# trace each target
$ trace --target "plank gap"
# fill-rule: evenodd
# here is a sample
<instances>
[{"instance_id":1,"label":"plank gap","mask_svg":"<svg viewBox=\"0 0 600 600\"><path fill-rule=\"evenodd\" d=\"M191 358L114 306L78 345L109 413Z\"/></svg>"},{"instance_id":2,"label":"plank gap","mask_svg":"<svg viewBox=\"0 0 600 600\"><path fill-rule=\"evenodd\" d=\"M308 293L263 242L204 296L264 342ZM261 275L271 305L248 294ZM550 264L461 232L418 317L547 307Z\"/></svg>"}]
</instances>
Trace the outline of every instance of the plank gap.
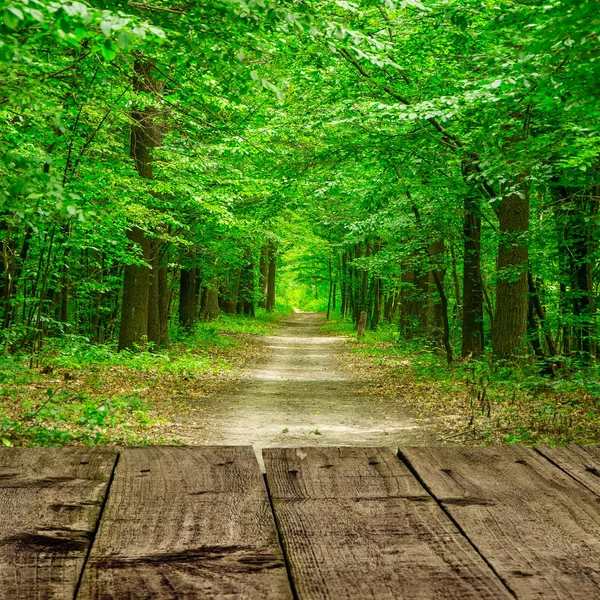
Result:
<instances>
[{"instance_id":1,"label":"plank gap","mask_svg":"<svg viewBox=\"0 0 600 600\"><path fill-rule=\"evenodd\" d=\"M293 600L300 600L292 577L289 557L284 542L278 518L274 507L268 480L266 472L262 474L266 490L270 508L274 520L277 537L282 553L286 571L292 595Z\"/></svg>"},{"instance_id":2,"label":"plank gap","mask_svg":"<svg viewBox=\"0 0 600 600\"><path fill-rule=\"evenodd\" d=\"M108 500L116 473L121 453L118 452L115 459L113 467L106 489L103 500L95 526L94 530L91 536L90 541L83 563L75 588L73 598L77 600L77 599L82 582L85 571L102 519Z\"/></svg>"},{"instance_id":3,"label":"plank gap","mask_svg":"<svg viewBox=\"0 0 600 600\"><path fill-rule=\"evenodd\" d=\"M433 492L414 467L406 455L403 453L401 448L399 448L396 455L414 476L424 489L431 497L473 549L477 553L506 589L516 600L518 596L505 579L501 576L490 562L471 539L463 528L459 523L446 508L443 503Z\"/></svg>"},{"instance_id":4,"label":"plank gap","mask_svg":"<svg viewBox=\"0 0 600 600\"><path fill-rule=\"evenodd\" d=\"M592 493L596 496L600 498L600 493L581 479L559 462L555 460L540 448L537 446L533 448L537 454L549 462L555 467ZM596 477L600 478L600 471L595 467L589 467L584 467L585 471Z\"/></svg>"}]
</instances>

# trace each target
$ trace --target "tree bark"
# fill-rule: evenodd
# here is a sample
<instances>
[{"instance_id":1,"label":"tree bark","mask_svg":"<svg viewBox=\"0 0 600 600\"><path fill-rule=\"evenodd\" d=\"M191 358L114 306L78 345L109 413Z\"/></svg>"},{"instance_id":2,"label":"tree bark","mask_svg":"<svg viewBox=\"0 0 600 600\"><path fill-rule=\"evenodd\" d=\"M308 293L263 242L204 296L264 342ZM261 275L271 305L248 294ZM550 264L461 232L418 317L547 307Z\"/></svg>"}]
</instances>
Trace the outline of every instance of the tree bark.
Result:
<instances>
[{"instance_id":1,"label":"tree bark","mask_svg":"<svg viewBox=\"0 0 600 600\"><path fill-rule=\"evenodd\" d=\"M169 319L172 295L172 285L169 289L168 280L168 268L164 265L159 265L158 272L159 309L160 332L159 342L161 346L167 346L169 343Z\"/></svg>"},{"instance_id":2,"label":"tree bark","mask_svg":"<svg viewBox=\"0 0 600 600\"><path fill-rule=\"evenodd\" d=\"M188 332L192 330L195 324L196 314L196 270L195 266L188 265L180 270L179 305L179 323Z\"/></svg>"},{"instance_id":3,"label":"tree bark","mask_svg":"<svg viewBox=\"0 0 600 600\"><path fill-rule=\"evenodd\" d=\"M269 275L270 263L270 243L268 244L264 244L261 249L259 268L259 288L261 295L258 306L266 309L268 302Z\"/></svg>"},{"instance_id":4,"label":"tree bark","mask_svg":"<svg viewBox=\"0 0 600 600\"><path fill-rule=\"evenodd\" d=\"M270 244L268 254L268 269L266 305L265 306L267 312L272 312L275 310L276 296L276 276L277 258L274 244Z\"/></svg>"},{"instance_id":5,"label":"tree bark","mask_svg":"<svg viewBox=\"0 0 600 600\"><path fill-rule=\"evenodd\" d=\"M247 258L246 263L241 267L240 284L240 288L237 306L237 313L244 314L250 316L255 316L255 296L254 273L254 263L251 258Z\"/></svg>"},{"instance_id":6,"label":"tree bark","mask_svg":"<svg viewBox=\"0 0 600 600\"><path fill-rule=\"evenodd\" d=\"M118 350L131 349L136 345L142 344L147 340L148 330L149 284L149 270L148 266L126 265L124 272L124 280L121 311L121 322L119 336ZM141 258L148 263L150 257L150 241L139 228L134 226L127 232L127 236L131 243L139 248L141 252Z\"/></svg>"},{"instance_id":7,"label":"tree bark","mask_svg":"<svg viewBox=\"0 0 600 600\"><path fill-rule=\"evenodd\" d=\"M150 253L150 263L151 269L149 273L148 336L148 341L153 343L156 346L160 346L161 340L160 313L159 264L160 260L159 253L160 242L154 238L149 241Z\"/></svg>"},{"instance_id":8,"label":"tree bark","mask_svg":"<svg viewBox=\"0 0 600 600\"><path fill-rule=\"evenodd\" d=\"M527 330L528 302L528 283L527 279L528 263L528 250L526 237L529 226L529 199L526 187L518 191L511 191L506 193L495 209L499 222L499 232L500 236L497 261L496 306L492 329L492 343L494 355L499 358L509 358L522 354Z\"/></svg>"},{"instance_id":9,"label":"tree bark","mask_svg":"<svg viewBox=\"0 0 600 600\"><path fill-rule=\"evenodd\" d=\"M476 201L468 195L464 199L464 230L463 295L462 328L462 339L461 356L465 358L470 357L476 358L480 356L484 348L483 297L481 265L481 219Z\"/></svg>"},{"instance_id":10,"label":"tree bark","mask_svg":"<svg viewBox=\"0 0 600 600\"><path fill-rule=\"evenodd\" d=\"M136 344L140 344L149 334L148 324L150 291L150 272L148 266L128 265L125 269L124 278L121 323L118 349L131 348ZM133 124L131 130L130 153L135 162L137 172L143 179L153 179L152 153L154 149L160 145L162 140L162 131L157 119L158 111L153 107L148 107L142 110L134 109L132 113ZM136 91L151 94L161 94L164 85L153 77L154 66L151 61L144 61L137 59L134 66L134 87ZM150 262L150 241L138 227L134 226L128 233L129 240L140 247L143 260ZM158 306L153 293L152 316L152 334L154 338L160 337L156 332L154 320L158 313Z\"/></svg>"},{"instance_id":11,"label":"tree bark","mask_svg":"<svg viewBox=\"0 0 600 600\"><path fill-rule=\"evenodd\" d=\"M365 335L367 324L367 315L366 311L361 311L357 327L357 337L362 337Z\"/></svg>"},{"instance_id":12,"label":"tree bark","mask_svg":"<svg viewBox=\"0 0 600 600\"><path fill-rule=\"evenodd\" d=\"M214 279L208 287L206 299L206 302L203 313L203 321L211 321L216 319L220 316L218 286L216 279Z\"/></svg>"}]
</instances>

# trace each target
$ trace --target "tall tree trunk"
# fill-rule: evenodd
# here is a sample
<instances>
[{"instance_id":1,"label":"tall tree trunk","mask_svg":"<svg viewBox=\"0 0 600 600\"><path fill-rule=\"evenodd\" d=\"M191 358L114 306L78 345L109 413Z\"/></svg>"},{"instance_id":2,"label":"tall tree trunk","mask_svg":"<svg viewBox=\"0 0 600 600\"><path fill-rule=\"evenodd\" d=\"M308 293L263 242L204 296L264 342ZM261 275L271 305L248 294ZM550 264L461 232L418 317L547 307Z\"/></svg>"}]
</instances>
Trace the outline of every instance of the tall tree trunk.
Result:
<instances>
[{"instance_id":1,"label":"tall tree trunk","mask_svg":"<svg viewBox=\"0 0 600 600\"><path fill-rule=\"evenodd\" d=\"M206 301L203 313L203 321L211 321L216 319L220 316L219 301L218 283L215 277L208 287Z\"/></svg>"},{"instance_id":2,"label":"tall tree trunk","mask_svg":"<svg viewBox=\"0 0 600 600\"><path fill-rule=\"evenodd\" d=\"M195 325L196 315L196 267L192 265L185 265L180 271L179 304L179 324L187 331L191 331Z\"/></svg>"},{"instance_id":3,"label":"tall tree trunk","mask_svg":"<svg viewBox=\"0 0 600 600\"><path fill-rule=\"evenodd\" d=\"M151 269L149 273L148 313L148 341L153 343L156 346L160 346L161 342L160 311L159 269L160 259L159 250L160 252L160 245L159 241L155 239L151 239L149 243L150 249L150 263Z\"/></svg>"},{"instance_id":4,"label":"tall tree trunk","mask_svg":"<svg viewBox=\"0 0 600 600\"><path fill-rule=\"evenodd\" d=\"M343 252L341 259L341 280L340 284L341 300L341 315L343 320L346 316L348 309L347 286L348 288L347 278L348 280L347 271L347 252Z\"/></svg>"},{"instance_id":5,"label":"tall tree trunk","mask_svg":"<svg viewBox=\"0 0 600 600\"><path fill-rule=\"evenodd\" d=\"M522 353L524 349L524 342L527 329L528 301L528 283L527 279L528 263L528 250L526 237L529 226L529 201L528 190L523 186L520 190L507 192L495 208L499 223L499 242L497 262L496 307L492 329L492 345L495 356L501 358L510 358Z\"/></svg>"},{"instance_id":6,"label":"tall tree trunk","mask_svg":"<svg viewBox=\"0 0 600 600\"><path fill-rule=\"evenodd\" d=\"M429 244L427 251L429 256L432 260L432 269L429 275L429 309L428 324L434 338L438 344L443 345L444 333L444 312L441 298L438 292L438 283L444 285L446 270L443 266L442 258L445 252L445 241L441 238Z\"/></svg>"},{"instance_id":7,"label":"tall tree trunk","mask_svg":"<svg viewBox=\"0 0 600 600\"><path fill-rule=\"evenodd\" d=\"M463 280L462 342L461 353L462 357L472 357L476 358L480 356L484 347L483 298L481 263L481 219L477 203L473 197L467 195L464 199L464 247Z\"/></svg>"},{"instance_id":8,"label":"tall tree trunk","mask_svg":"<svg viewBox=\"0 0 600 600\"><path fill-rule=\"evenodd\" d=\"M148 329L149 283L149 270L148 266L125 265L124 280L121 310L121 322L119 336L118 350L131 349L137 344L141 344L147 339ZM150 241L139 228L134 226L126 233L132 245L140 248L142 260L148 262L150 258Z\"/></svg>"},{"instance_id":9,"label":"tall tree trunk","mask_svg":"<svg viewBox=\"0 0 600 600\"><path fill-rule=\"evenodd\" d=\"M368 298L369 280L370 276L369 271L366 267L362 271L361 283L360 296L360 312L366 311L368 317L370 313L369 308L367 304ZM369 258L372 253L372 242L368 240L365 243L365 258Z\"/></svg>"},{"instance_id":10,"label":"tall tree trunk","mask_svg":"<svg viewBox=\"0 0 600 600\"><path fill-rule=\"evenodd\" d=\"M416 279L415 271L404 262L401 269L400 307L400 316L399 329L402 335L406 337L412 337L416 328L415 323L417 308L416 291L416 287L415 283Z\"/></svg>"},{"instance_id":11,"label":"tall tree trunk","mask_svg":"<svg viewBox=\"0 0 600 600\"><path fill-rule=\"evenodd\" d=\"M353 291L353 320L356 326L358 325L360 314L363 309L361 302L362 278L362 271L356 267L356 260L361 258L362 252L361 244L357 243L354 248L354 254L351 266L353 277L352 287Z\"/></svg>"},{"instance_id":12,"label":"tall tree trunk","mask_svg":"<svg viewBox=\"0 0 600 600\"><path fill-rule=\"evenodd\" d=\"M371 322L371 330L376 331L379 325L381 318L382 292L382 282L381 278L376 278L374 284L373 316Z\"/></svg>"},{"instance_id":13,"label":"tall tree trunk","mask_svg":"<svg viewBox=\"0 0 600 600\"><path fill-rule=\"evenodd\" d=\"M328 268L328 275L329 283L328 300L326 318L328 320L330 319L332 302L333 292L333 276L332 261L329 257Z\"/></svg>"},{"instance_id":14,"label":"tall tree trunk","mask_svg":"<svg viewBox=\"0 0 600 600\"><path fill-rule=\"evenodd\" d=\"M161 346L167 346L169 343L169 319L172 294L172 289L169 288L168 279L168 267L165 265L160 265L158 272L159 306L160 334L159 342Z\"/></svg>"},{"instance_id":15,"label":"tall tree trunk","mask_svg":"<svg viewBox=\"0 0 600 600\"><path fill-rule=\"evenodd\" d=\"M255 316L255 297L254 274L254 263L251 257L245 259L247 262L242 266L240 280L240 288L238 300L238 313L244 314L250 316Z\"/></svg>"},{"instance_id":16,"label":"tall tree trunk","mask_svg":"<svg viewBox=\"0 0 600 600\"><path fill-rule=\"evenodd\" d=\"M269 246L268 256L269 260L268 263L267 294L265 307L268 312L272 312L275 310L276 296L276 276L277 258L275 246L271 243Z\"/></svg>"},{"instance_id":17,"label":"tall tree trunk","mask_svg":"<svg viewBox=\"0 0 600 600\"><path fill-rule=\"evenodd\" d=\"M141 343L148 334L148 324L150 289L150 275L148 266L137 266L128 265L125 270L124 278L119 350ZM153 107L148 107L142 110L134 109L132 113L133 124L131 130L130 152L135 161L136 169L141 178L153 179L152 153L154 149L160 145L162 140L161 126L158 122L158 111ZM137 59L134 65L134 87L136 91L151 94L161 94L164 85L153 77L154 66L151 61ZM147 263L150 259L150 241L136 225L127 234L131 242L141 248L141 255ZM155 302L153 301L153 319L155 316ZM153 325L153 337L160 337L155 335L154 322Z\"/></svg>"},{"instance_id":18,"label":"tall tree trunk","mask_svg":"<svg viewBox=\"0 0 600 600\"><path fill-rule=\"evenodd\" d=\"M261 250L259 268L259 288L261 295L258 306L267 309L268 300L269 278L271 243L262 245Z\"/></svg>"}]
</instances>

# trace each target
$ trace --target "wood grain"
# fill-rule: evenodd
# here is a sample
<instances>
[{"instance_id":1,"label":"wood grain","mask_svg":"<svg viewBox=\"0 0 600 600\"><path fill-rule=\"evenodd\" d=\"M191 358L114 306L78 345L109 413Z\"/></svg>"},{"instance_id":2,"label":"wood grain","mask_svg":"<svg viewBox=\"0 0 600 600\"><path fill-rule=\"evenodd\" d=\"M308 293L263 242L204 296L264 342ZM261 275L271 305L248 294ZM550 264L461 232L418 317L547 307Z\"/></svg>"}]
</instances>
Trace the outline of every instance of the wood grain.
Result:
<instances>
[{"instance_id":1,"label":"wood grain","mask_svg":"<svg viewBox=\"0 0 600 600\"><path fill-rule=\"evenodd\" d=\"M291 600L289 583L263 479L251 447L148 447L123 450L103 517L84 575L78 598L86 600L148 598L264 599Z\"/></svg>"},{"instance_id":2,"label":"wood grain","mask_svg":"<svg viewBox=\"0 0 600 600\"><path fill-rule=\"evenodd\" d=\"M600 504L597 497L535 452L519 446L466 448L447 446L402 448L401 453L446 510L519 599L532 600L582 599L600 598Z\"/></svg>"},{"instance_id":3,"label":"wood grain","mask_svg":"<svg viewBox=\"0 0 600 600\"><path fill-rule=\"evenodd\" d=\"M8 600L27 600L72 599L97 523L117 454L115 450L96 448L0 448L0 598Z\"/></svg>"},{"instance_id":4,"label":"wood grain","mask_svg":"<svg viewBox=\"0 0 600 600\"><path fill-rule=\"evenodd\" d=\"M484 562L408 470L390 450L373 448L306 448L302 449L263 449L270 494L298 599L429 600L436 598L448 600L503 599L512 597Z\"/></svg>"},{"instance_id":5,"label":"wood grain","mask_svg":"<svg viewBox=\"0 0 600 600\"><path fill-rule=\"evenodd\" d=\"M566 447L550 447L541 445L535 448L537 451L546 457L568 473L583 485L600 497L600 448L587 446L569 445Z\"/></svg>"}]
</instances>

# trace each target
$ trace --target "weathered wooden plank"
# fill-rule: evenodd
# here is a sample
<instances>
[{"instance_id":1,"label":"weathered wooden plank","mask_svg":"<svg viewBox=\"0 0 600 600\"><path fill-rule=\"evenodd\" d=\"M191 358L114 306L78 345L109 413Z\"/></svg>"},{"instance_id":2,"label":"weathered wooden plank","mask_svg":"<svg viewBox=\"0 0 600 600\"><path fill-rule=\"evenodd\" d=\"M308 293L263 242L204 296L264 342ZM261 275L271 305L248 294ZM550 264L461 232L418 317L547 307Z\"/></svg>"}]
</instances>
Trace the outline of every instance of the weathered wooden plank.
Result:
<instances>
[{"instance_id":1,"label":"weathered wooden plank","mask_svg":"<svg viewBox=\"0 0 600 600\"><path fill-rule=\"evenodd\" d=\"M512 597L480 557L409 471L390 450L378 448L312 448L299 449L263 449L270 494L298 599L429 600L434 598L469 600L504 599Z\"/></svg>"},{"instance_id":2,"label":"weathered wooden plank","mask_svg":"<svg viewBox=\"0 0 600 600\"><path fill-rule=\"evenodd\" d=\"M260 599L287 600L292 595L263 479L251 447L149 447L123 450L101 524L84 573L79 599L165 598Z\"/></svg>"},{"instance_id":3,"label":"weathered wooden plank","mask_svg":"<svg viewBox=\"0 0 600 600\"><path fill-rule=\"evenodd\" d=\"M588 599L600 597L600 504L597 497L539 455L521 446L465 448L447 446L402 448L401 453L429 489L518 598L525 600Z\"/></svg>"},{"instance_id":4,"label":"weathered wooden plank","mask_svg":"<svg viewBox=\"0 0 600 600\"><path fill-rule=\"evenodd\" d=\"M25 600L72 599L95 530L109 480L113 470L117 454L115 450L83 447L73 448L0 448L0 598L10 600Z\"/></svg>"},{"instance_id":5,"label":"weathered wooden plank","mask_svg":"<svg viewBox=\"0 0 600 600\"><path fill-rule=\"evenodd\" d=\"M536 450L567 472L578 481L597 495L600 496L600 447L584 447L576 445L569 445L566 447L550 447L542 445L535 448Z\"/></svg>"}]
</instances>

